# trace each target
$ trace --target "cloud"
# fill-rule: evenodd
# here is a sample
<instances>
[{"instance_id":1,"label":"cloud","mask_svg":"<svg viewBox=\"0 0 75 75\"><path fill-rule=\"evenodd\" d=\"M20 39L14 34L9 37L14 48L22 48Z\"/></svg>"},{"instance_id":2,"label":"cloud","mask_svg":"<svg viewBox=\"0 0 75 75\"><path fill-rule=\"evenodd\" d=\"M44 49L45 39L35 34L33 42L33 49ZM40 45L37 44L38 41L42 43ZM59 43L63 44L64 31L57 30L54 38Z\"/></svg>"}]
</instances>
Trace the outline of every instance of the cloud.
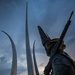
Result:
<instances>
[{"instance_id":1,"label":"cloud","mask_svg":"<svg viewBox=\"0 0 75 75\"><path fill-rule=\"evenodd\" d=\"M6 64L7 62L7 58L5 56L1 56L0 59L0 64Z\"/></svg>"},{"instance_id":2,"label":"cloud","mask_svg":"<svg viewBox=\"0 0 75 75\"><path fill-rule=\"evenodd\" d=\"M5 60L5 56L1 56L3 57L0 57L0 61L4 61Z\"/></svg>"},{"instance_id":3,"label":"cloud","mask_svg":"<svg viewBox=\"0 0 75 75\"><path fill-rule=\"evenodd\" d=\"M0 74L3 75L10 75L10 68L6 68L8 69L0 69Z\"/></svg>"},{"instance_id":4,"label":"cloud","mask_svg":"<svg viewBox=\"0 0 75 75\"><path fill-rule=\"evenodd\" d=\"M3 55L5 56L1 56L0 59L0 74L3 75L10 75L11 67L10 69L11 65L9 61L11 60L7 59L7 56Z\"/></svg>"},{"instance_id":5,"label":"cloud","mask_svg":"<svg viewBox=\"0 0 75 75\"><path fill-rule=\"evenodd\" d=\"M0 59L0 74L3 75L10 75L11 71L12 64L11 59L7 59L6 56L1 56ZM18 63L17 66L17 74L20 75L24 74L25 72L25 75L27 71L26 58L25 60L24 56L23 54L20 58L19 56L17 63Z\"/></svg>"},{"instance_id":6,"label":"cloud","mask_svg":"<svg viewBox=\"0 0 75 75\"><path fill-rule=\"evenodd\" d=\"M45 64L43 63L38 66L43 66Z\"/></svg>"},{"instance_id":7,"label":"cloud","mask_svg":"<svg viewBox=\"0 0 75 75\"><path fill-rule=\"evenodd\" d=\"M68 46L73 45L71 44L75 44L75 36L73 34L71 37L71 34L68 38L67 36L67 41L66 41Z\"/></svg>"},{"instance_id":8,"label":"cloud","mask_svg":"<svg viewBox=\"0 0 75 75\"><path fill-rule=\"evenodd\" d=\"M47 58L44 47L42 45L40 37L38 32L37 25L43 26L42 27L47 34L52 38L59 37L67 21L72 10L74 10L75 12L75 0L29 0L28 15L28 23L29 31L29 35L31 50L32 50L34 40L36 40L35 51L36 49L36 57L38 65L38 66L42 67L39 70L43 72L42 69L43 68L46 66L48 60L48 56ZM18 59L18 75L27 75L26 59L25 40L25 12L26 4L25 0L0 0L0 29L6 31L12 38L13 39L16 46ZM4 56L0 56L0 64L1 62L2 64L0 66L1 67L0 72L1 75L8 75L10 74L12 57L12 51L10 42L7 36L3 35L4 34L0 32L0 55L2 54ZM71 50L74 49L75 45L75 38L74 34L75 24L74 19L75 21L75 13L72 18L72 22L70 27L65 37L65 42L67 45L67 50L66 50L69 54L73 56L73 58L75 57L74 54L75 53L74 50L72 52ZM5 73L5 74L2 73L6 72ZM4 63L2 63L3 61Z\"/></svg>"},{"instance_id":9,"label":"cloud","mask_svg":"<svg viewBox=\"0 0 75 75\"><path fill-rule=\"evenodd\" d=\"M27 69L25 69L21 67L21 68L18 69L18 71L17 75L27 75L26 71L27 73Z\"/></svg>"}]
</instances>

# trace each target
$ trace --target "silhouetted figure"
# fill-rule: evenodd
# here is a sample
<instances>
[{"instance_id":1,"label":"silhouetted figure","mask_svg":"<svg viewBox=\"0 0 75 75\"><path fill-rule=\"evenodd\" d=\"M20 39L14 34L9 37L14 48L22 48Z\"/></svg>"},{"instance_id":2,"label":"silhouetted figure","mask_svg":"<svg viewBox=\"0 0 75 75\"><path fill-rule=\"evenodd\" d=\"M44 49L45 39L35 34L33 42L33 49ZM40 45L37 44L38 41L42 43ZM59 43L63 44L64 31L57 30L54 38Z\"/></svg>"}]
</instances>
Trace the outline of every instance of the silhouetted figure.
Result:
<instances>
[{"instance_id":1,"label":"silhouetted figure","mask_svg":"<svg viewBox=\"0 0 75 75\"><path fill-rule=\"evenodd\" d=\"M47 35L46 35L43 30L39 25L38 28L42 43L45 48L47 55L48 57L49 55L50 59L46 67L45 66L44 74L47 75L75 75L75 64L71 57L65 52L64 51L64 50L66 46L67 45L65 45L63 40L68 29L70 25L71 21L72 20L70 20L73 14L73 11L72 11L68 21L67 22L67 23L64 28L60 37L58 38L60 39L56 38L52 39Z\"/></svg>"},{"instance_id":2,"label":"silhouetted figure","mask_svg":"<svg viewBox=\"0 0 75 75\"><path fill-rule=\"evenodd\" d=\"M74 61L72 59L66 52L64 52L65 47L66 48L65 44L64 44L64 40L56 53L52 61L52 67L51 68L52 69L51 72L50 72L52 75L75 75L75 64ZM52 51L56 43L57 43L58 39L56 38L51 40L46 43L49 43L47 44L48 45L48 54L47 54L49 56L51 55ZM46 72L48 68L48 65L45 68L44 72L47 75ZM49 62L51 61L49 60ZM48 63L49 64L49 63Z\"/></svg>"}]
</instances>

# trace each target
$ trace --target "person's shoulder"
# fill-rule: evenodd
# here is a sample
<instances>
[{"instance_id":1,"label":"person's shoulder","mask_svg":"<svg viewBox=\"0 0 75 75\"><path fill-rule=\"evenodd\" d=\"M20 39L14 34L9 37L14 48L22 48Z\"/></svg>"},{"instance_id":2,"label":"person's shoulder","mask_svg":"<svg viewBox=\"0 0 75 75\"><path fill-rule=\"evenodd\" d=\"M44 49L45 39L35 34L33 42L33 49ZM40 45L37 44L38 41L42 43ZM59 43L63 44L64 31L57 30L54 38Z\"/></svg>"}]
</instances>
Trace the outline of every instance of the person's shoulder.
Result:
<instances>
[{"instance_id":1,"label":"person's shoulder","mask_svg":"<svg viewBox=\"0 0 75 75\"><path fill-rule=\"evenodd\" d=\"M67 53L63 52L64 53L60 53L56 55L55 56L52 62L52 63L56 65L56 64L60 65L60 64L69 66L70 64L69 60L65 57L69 57L69 55Z\"/></svg>"}]
</instances>

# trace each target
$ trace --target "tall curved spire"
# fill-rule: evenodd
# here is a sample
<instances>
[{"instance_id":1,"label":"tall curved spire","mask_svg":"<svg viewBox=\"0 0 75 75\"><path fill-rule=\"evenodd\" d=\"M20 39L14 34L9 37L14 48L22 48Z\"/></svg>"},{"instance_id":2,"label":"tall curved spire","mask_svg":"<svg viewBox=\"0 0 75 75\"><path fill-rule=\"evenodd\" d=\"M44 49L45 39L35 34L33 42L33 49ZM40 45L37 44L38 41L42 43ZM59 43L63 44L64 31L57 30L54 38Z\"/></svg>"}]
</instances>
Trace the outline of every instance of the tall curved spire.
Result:
<instances>
[{"instance_id":1,"label":"tall curved spire","mask_svg":"<svg viewBox=\"0 0 75 75\"><path fill-rule=\"evenodd\" d=\"M29 38L28 25L28 2L26 0L26 52L27 62L28 74L29 75L34 75L33 66L31 53L30 49L31 51L30 47Z\"/></svg>"},{"instance_id":2,"label":"tall curved spire","mask_svg":"<svg viewBox=\"0 0 75 75\"><path fill-rule=\"evenodd\" d=\"M33 47L33 56L34 64L36 75L39 75L39 73L36 60L35 53L35 42L34 40Z\"/></svg>"},{"instance_id":3,"label":"tall curved spire","mask_svg":"<svg viewBox=\"0 0 75 75\"><path fill-rule=\"evenodd\" d=\"M16 48L14 43L11 37L4 31L1 31L6 34L10 40L12 47L12 63L11 74L9 75L17 75L17 57Z\"/></svg>"}]
</instances>

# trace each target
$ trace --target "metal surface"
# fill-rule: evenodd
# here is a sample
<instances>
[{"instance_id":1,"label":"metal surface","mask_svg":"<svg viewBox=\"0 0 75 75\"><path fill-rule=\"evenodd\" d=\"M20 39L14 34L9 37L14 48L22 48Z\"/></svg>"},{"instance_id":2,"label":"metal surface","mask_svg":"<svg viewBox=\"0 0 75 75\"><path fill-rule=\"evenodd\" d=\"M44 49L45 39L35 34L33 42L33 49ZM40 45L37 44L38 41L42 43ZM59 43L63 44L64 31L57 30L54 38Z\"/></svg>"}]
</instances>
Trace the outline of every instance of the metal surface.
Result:
<instances>
[{"instance_id":1,"label":"metal surface","mask_svg":"<svg viewBox=\"0 0 75 75\"><path fill-rule=\"evenodd\" d=\"M5 33L9 38L12 46L12 63L11 74L9 75L17 75L17 57L16 48L14 43L11 37L4 31L1 32Z\"/></svg>"},{"instance_id":2,"label":"metal surface","mask_svg":"<svg viewBox=\"0 0 75 75\"><path fill-rule=\"evenodd\" d=\"M34 40L33 47L33 56L34 64L36 75L39 75L39 73L36 60L35 53L35 42Z\"/></svg>"},{"instance_id":3,"label":"metal surface","mask_svg":"<svg viewBox=\"0 0 75 75\"><path fill-rule=\"evenodd\" d=\"M32 58L31 53L30 45L29 41L29 37L28 26L28 2L26 0L26 51L27 63L28 75L34 75L33 68Z\"/></svg>"}]
</instances>

